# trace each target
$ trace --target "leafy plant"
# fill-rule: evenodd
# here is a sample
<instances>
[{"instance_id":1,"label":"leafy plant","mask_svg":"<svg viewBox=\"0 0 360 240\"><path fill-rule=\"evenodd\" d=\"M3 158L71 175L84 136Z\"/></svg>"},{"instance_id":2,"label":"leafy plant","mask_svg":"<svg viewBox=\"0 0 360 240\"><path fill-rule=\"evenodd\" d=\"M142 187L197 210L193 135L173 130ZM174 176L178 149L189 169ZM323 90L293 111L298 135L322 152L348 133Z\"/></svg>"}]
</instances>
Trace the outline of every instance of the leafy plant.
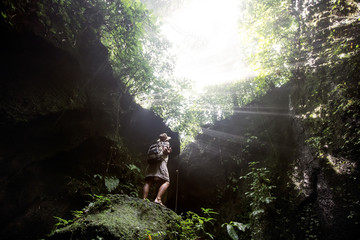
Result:
<instances>
[{"instance_id":1,"label":"leafy plant","mask_svg":"<svg viewBox=\"0 0 360 240\"><path fill-rule=\"evenodd\" d=\"M204 216L201 216L191 211L187 212L185 217L182 217L179 222L175 223L175 228L167 234L171 236L171 239L176 238L174 239L189 240L194 240L203 237L207 237L214 240L214 236L209 232L208 233L207 227L210 223L211 226L215 220L211 215L219 214L212 209L208 208L201 208L202 212Z\"/></svg>"},{"instance_id":2,"label":"leafy plant","mask_svg":"<svg viewBox=\"0 0 360 240\"><path fill-rule=\"evenodd\" d=\"M145 239L151 240L155 239L154 240L158 238L159 236L160 238L166 235L166 233L161 231L157 232L155 232L155 233L147 229L146 230Z\"/></svg>"},{"instance_id":3,"label":"leafy plant","mask_svg":"<svg viewBox=\"0 0 360 240\"><path fill-rule=\"evenodd\" d=\"M84 212L85 211L79 210L75 210L74 212L73 210L73 216L76 218L74 219L81 218L83 216Z\"/></svg>"},{"instance_id":4,"label":"leafy plant","mask_svg":"<svg viewBox=\"0 0 360 240\"><path fill-rule=\"evenodd\" d=\"M223 227L225 226L228 234L233 240L239 240L239 238L238 234L235 229L238 229L239 231L244 232L249 228L249 224L245 224L238 222L231 221L230 223L226 223L222 224L222 228Z\"/></svg>"},{"instance_id":5,"label":"leafy plant","mask_svg":"<svg viewBox=\"0 0 360 240\"><path fill-rule=\"evenodd\" d=\"M245 176L241 176L240 179L248 180L250 188L245 194L250 201L250 205L251 211L249 214L249 223L243 223L232 221L228 223L223 224L222 227L226 227L227 232L233 240L239 240L239 235L237 229L241 232L245 232L248 228L251 233L251 239L255 240L259 240L264 239L265 234L266 230L265 227L266 217L267 211L271 208L271 204L276 198L273 196L272 191L275 187L271 182L269 178L270 171L266 168L262 167L263 168L257 167L260 162L250 162L249 165L250 170Z\"/></svg>"},{"instance_id":6,"label":"leafy plant","mask_svg":"<svg viewBox=\"0 0 360 240\"><path fill-rule=\"evenodd\" d=\"M108 208L111 202L111 200L109 197L101 195L93 194L87 194L92 198L92 202L90 202L88 206L84 209L84 212L87 213L93 211L95 211L103 209Z\"/></svg>"},{"instance_id":7,"label":"leafy plant","mask_svg":"<svg viewBox=\"0 0 360 240\"><path fill-rule=\"evenodd\" d=\"M58 227L62 227L66 226L74 221L72 220L68 220L55 216L53 217L58 220L58 223L55 224L56 229Z\"/></svg>"},{"instance_id":8,"label":"leafy plant","mask_svg":"<svg viewBox=\"0 0 360 240\"><path fill-rule=\"evenodd\" d=\"M110 198L107 197L102 195L92 194L88 194L94 201L96 203L109 203L111 201Z\"/></svg>"},{"instance_id":9,"label":"leafy plant","mask_svg":"<svg viewBox=\"0 0 360 240\"><path fill-rule=\"evenodd\" d=\"M57 229L59 227L64 227L72 223L77 219L82 217L84 213L84 211L80 210L76 210L72 212L72 214L74 218L69 220L64 219L60 217L55 216L53 217L59 221L55 224L55 229Z\"/></svg>"}]
</instances>

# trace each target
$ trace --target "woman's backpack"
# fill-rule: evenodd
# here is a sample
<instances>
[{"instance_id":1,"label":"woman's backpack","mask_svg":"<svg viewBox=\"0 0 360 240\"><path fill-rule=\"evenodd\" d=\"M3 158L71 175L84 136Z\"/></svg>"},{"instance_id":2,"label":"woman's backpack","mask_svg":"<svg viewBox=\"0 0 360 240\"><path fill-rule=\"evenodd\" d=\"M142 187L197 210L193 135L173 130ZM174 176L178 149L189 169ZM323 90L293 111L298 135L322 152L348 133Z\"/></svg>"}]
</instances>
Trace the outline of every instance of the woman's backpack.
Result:
<instances>
[{"instance_id":1,"label":"woman's backpack","mask_svg":"<svg viewBox=\"0 0 360 240\"><path fill-rule=\"evenodd\" d=\"M153 144L149 147L147 157L147 162L150 164L154 164L162 161L163 159L163 148L160 141L157 143Z\"/></svg>"}]
</instances>

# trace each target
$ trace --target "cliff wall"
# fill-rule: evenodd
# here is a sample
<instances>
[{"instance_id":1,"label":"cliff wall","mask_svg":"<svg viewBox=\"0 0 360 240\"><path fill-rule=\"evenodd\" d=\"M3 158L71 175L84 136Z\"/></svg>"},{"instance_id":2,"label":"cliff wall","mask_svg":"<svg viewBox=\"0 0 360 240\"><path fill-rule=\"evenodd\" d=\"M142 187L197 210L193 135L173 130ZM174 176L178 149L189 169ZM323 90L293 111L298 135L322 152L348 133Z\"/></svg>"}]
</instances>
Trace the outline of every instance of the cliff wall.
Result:
<instances>
[{"instance_id":1,"label":"cliff wall","mask_svg":"<svg viewBox=\"0 0 360 240\"><path fill-rule=\"evenodd\" d=\"M90 198L88 194L123 193L137 197L142 183L143 171L146 166L145 157L148 146L157 140L159 133L166 132L172 137L174 156L179 155L180 147L178 135L165 126L162 120L151 112L140 107L133 100L119 80L115 78L109 62L107 49L103 46L97 36L83 32L74 48L66 48L27 27L17 30L1 27L1 34L4 40L1 46L2 56L1 60L0 103L0 209L1 215L0 219L2 239L37 239L50 232L57 220L53 216L69 218L71 211L81 209Z\"/></svg>"},{"instance_id":2,"label":"cliff wall","mask_svg":"<svg viewBox=\"0 0 360 240\"><path fill-rule=\"evenodd\" d=\"M358 236L360 190L358 185L359 143L360 135L359 66L359 18L360 14L359 1L316 1L298 0L292 2L292 10L299 23L293 51L293 77L289 83L268 93L260 99L242 108L235 108L233 116L212 126L204 126L202 134L181 153L179 164L179 209L196 209L203 207L211 207L217 209L220 213L221 222L237 221L251 224L253 232L240 233L243 238L254 236L254 228L259 231L257 236L261 239L354 239Z\"/></svg>"}]
</instances>

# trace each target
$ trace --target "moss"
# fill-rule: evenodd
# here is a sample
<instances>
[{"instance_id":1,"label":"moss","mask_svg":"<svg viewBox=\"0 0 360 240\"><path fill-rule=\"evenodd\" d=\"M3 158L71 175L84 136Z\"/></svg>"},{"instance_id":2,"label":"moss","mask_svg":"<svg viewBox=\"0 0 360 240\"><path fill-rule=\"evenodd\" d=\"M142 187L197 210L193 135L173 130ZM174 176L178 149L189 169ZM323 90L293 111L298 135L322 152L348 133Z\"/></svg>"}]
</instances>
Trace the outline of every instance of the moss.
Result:
<instances>
[{"instance_id":1,"label":"moss","mask_svg":"<svg viewBox=\"0 0 360 240\"><path fill-rule=\"evenodd\" d=\"M65 227L56 230L47 238L53 240L60 239L135 239L144 238L148 235L153 236L153 239L164 239L167 231L170 227L169 223L175 223L180 217L171 210L151 202L136 198L129 197L124 195L106 195L105 200L109 204L98 203L100 202L91 203L88 208L84 210L85 214L81 218L77 219L71 224Z\"/></svg>"}]
</instances>

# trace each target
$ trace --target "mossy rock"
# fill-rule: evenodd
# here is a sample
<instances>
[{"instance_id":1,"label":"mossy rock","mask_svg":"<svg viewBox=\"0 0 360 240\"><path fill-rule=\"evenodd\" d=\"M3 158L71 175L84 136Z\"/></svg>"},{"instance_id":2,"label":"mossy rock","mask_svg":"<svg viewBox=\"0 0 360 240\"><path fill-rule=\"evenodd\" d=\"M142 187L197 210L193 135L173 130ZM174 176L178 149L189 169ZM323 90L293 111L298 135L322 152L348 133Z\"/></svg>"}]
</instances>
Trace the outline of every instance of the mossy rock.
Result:
<instances>
[{"instance_id":1,"label":"mossy rock","mask_svg":"<svg viewBox=\"0 0 360 240\"><path fill-rule=\"evenodd\" d=\"M174 228L181 217L171 210L149 201L117 194L115 195L108 195L89 205L83 216L75 220L70 224L62 228L57 229L47 238L50 240L63 240L67 239L78 240L102 239L106 240L111 239L127 239L131 240L138 239L169 239L170 230Z\"/></svg>"}]
</instances>

